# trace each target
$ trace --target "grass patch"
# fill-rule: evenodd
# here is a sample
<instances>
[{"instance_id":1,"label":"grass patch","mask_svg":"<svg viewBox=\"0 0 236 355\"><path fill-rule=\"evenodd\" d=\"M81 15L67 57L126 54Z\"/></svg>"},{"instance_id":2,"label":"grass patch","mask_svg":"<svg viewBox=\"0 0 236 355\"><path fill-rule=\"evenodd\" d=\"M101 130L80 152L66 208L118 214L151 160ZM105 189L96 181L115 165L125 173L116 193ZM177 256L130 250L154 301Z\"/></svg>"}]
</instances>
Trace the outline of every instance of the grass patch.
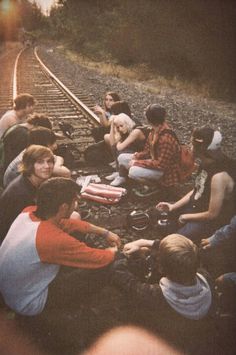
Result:
<instances>
[{"instance_id":1,"label":"grass patch","mask_svg":"<svg viewBox=\"0 0 236 355\"><path fill-rule=\"evenodd\" d=\"M184 81L176 77L171 78L167 78L159 74L158 72L151 69L145 64L134 65L129 67L125 67L118 64L114 61L95 61L85 55L77 53L67 48L63 45L57 46L57 50L61 52L70 60L77 63L82 66L96 71L102 74L114 77L119 78L125 81L131 81L147 92L154 94L164 94L172 92L185 95L196 96L207 98L211 97L211 91L209 86L198 83Z\"/></svg>"}]
</instances>

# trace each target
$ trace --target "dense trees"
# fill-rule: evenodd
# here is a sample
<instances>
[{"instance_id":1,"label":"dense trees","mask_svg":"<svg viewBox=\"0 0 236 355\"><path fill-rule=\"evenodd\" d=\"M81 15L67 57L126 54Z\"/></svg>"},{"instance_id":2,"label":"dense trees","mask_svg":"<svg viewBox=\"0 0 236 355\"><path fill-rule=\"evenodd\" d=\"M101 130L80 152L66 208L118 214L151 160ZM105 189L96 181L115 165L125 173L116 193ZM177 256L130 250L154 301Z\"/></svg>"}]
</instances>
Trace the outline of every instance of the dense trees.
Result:
<instances>
[{"instance_id":1,"label":"dense trees","mask_svg":"<svg viewBox=\"0 0 236 355\"><path fill-rule=\"evenodd\" d=\"M146 63L154 68L163 75L171 77L179 77L185 80L194 80L219 89L227 94L235 92L235 76L236 72L235 61L236 52L235 29L236 8L234 1L214 0L180 0L176 1L158 0L59 0L59 7L53 9L50 16L51 32L55 38L64 38L77 50L91 56L109 60L112 56L118 63L128 65L138 63Z\"/></svg>"},{"instance_id":2,"label":"dense trees","mask_svg":"<svg viewBox=\"0 0 236 355\"><path fill-rule=\"evenodd\" d=\"M48 18L42 15L37 5L26 0L9 0L8 3L14 4L10 14L2 11L1 4L7 1L0 2L0 39L14 37L16 33L15 28L22 26L28 31L36 31L40 30L43 34L57 40L64 40L72 48L97 60L107 61L112 60L123 65L128 65L144 63L166 77L176 77L182 80L191 80L204 85L223 96L236 96L236 68L235 64L236 54L236 27L235 23L236 13L235 0L118 0L57 0L57 5L52 10Z\"/></svg>"}]
</instances>

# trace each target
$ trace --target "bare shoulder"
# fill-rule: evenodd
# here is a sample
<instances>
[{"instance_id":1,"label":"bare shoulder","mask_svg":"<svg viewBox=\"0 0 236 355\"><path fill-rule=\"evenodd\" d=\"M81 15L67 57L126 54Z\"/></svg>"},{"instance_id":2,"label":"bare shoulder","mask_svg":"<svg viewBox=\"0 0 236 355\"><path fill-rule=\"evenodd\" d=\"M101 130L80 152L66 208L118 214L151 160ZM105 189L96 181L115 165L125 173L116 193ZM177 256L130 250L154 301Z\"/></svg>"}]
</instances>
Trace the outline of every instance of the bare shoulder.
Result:
<instances>
[{"instance_id":1,"label":"bare shoulder","mask_svg":"<svg viewBox=\"0 0 236 355\"><path fill-rule=\"evenodd\" d=\"M131 135L136 138L139 137L139 138L142 137L142 138L145 137L145 136L141 129L137 127L138 128L134 128L131 132L130 135Z\"/></svg>"},{"instance_id":2,"label":"bare shoulder","mask_svg":"<svg viewBox=\"0 0 236 355\"><path fill-rule=\"evenodd\" d=\"M211 183L212 183L212 186L224 186L233 187L234 185L234 181L233 179L227 172L223 171L224 172L215 173L217 174L213 175Z\"/></svg>"}]
</instances>

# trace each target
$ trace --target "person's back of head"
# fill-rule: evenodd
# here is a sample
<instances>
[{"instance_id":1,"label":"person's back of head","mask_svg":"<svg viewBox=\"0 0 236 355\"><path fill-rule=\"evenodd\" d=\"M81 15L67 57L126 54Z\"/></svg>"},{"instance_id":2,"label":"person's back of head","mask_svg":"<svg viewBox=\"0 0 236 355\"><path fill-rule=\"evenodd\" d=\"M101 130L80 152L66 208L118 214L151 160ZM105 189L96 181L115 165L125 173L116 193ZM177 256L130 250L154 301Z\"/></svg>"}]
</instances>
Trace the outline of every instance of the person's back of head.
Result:
<instances>
[{"instance_id":1,"label":"person's back of head","mask_svg":"<svg viewBox=\"0 0 236 355\"><path fill-rule=\"evenodd\" d=\"M52 124L50 120L50 118L43 114L34 113L34 114L29 117L26 121L29 124L35 127L43 127L45 128L52 129Z\"/></svg>"},{"instance_id":2,"label":"person's back of head","mask_svg":"<svg viewBox=\"0 0 236 355\"><path fill-rule=\"evenodd\" d=\"M118 101L114 103L111 107L111 114L116 115L121 114L119 113L123 113L129 116L130 117L132 116L130 108L127 102L125 101Z\"/></svg>"},{"instance_id":3,"label":"person's back of head","mask_svg":"<svg viewBox=\"0 0 236 355\"><path fill-rule=\"evenodd\" d=\"M195 156L204 155L212 158L216 158L218 159L222 157L221 150L222 135L219 131L207 126L204 126L199 128L195 128L192 133L192 139L193 151Z\"/></svg>"},{"instance_id":4,"label":"person's back of head","mask_svg":"<svg viewBox=\"0 0 236 355\"><path fill-rule=\"evenodd\" d=\"M199 266L199 255L197 246L189 239L183 236L176 234L171 234L163 239L160 243L159 249L160 265L162 274L164 275L172 281L180 284L189 285L194 283L196 276L197 270Z\"/></svg>"},{"instance_id":5,"label":"person's back of head","mask_svg":"<svg viewBox=\"0 0 236 355\"><path fill-rule=\"evenodd\" d=\"M30 145L25 151L23 155L22 161L20 165L19 171L24 175L29 177L30 176L34 173L34 165L38 160L46 158L50 158L54 163L54 156L51 150L48 148L41 145Z\"/></svg>"},{"instance_id":6,"label":"person's back of head","mask_svg":"<svg viewBox=\"0 0 236 355\"><path fill-rule=\"evenodd\" d=\"M80 191L80 187L76 183L76 182L68 178L56 177L48 180L42 183L38 190L37 195L37 209L35 214L41 219L45 220L56 215L59 209L62 204L66 204L71 205L72 201L77 197L77 195Z\"/></svg>"},{"instance_id":7,"label":"person's back of head","mask_svg":"<svg viewBox=\"0 0 236 355\"><path fill-rule=\"evenodd\" d=\"M149 123L155 126L157 126L163 123L164 123L166 115L166 110L161 106L157 104L150 104L146 109L145 114L147 119Z\"/></svg>"},{"instance_id":8,"label":"person's back of head","mask_svg":"<svg viewBox=\"0 0 236 355\"><path fill-rule=\"evenodd\" d=\"M55 144L56 140L56 136L54 132L50 129L43 127L38 127L31 130L30 131L28 137L28 146L32 145L33 144L45 146L52 146Z\"/></svg>"},{"instance_id":9,"label":"person's back of head","mask_svg":"<svg viewBox=\"0 0 236 355\"><path fill-rule=\"evenodd\" d=\"M24 109L28 106L34 106L36 102L33 96L29 94L25 93L21 93L23 94L19 94L14 100L14 105L13 107L16 111Z\"/></svg>"}]
</instances>

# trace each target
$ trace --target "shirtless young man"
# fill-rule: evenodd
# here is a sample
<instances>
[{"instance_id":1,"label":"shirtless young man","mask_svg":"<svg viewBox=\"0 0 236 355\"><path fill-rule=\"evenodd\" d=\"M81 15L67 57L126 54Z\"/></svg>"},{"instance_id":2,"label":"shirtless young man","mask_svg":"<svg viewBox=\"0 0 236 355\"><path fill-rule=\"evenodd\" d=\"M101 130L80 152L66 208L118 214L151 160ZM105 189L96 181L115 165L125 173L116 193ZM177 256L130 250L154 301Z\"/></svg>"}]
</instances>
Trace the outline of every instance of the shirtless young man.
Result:
<instances>
[{"instance_id":1,"label":"shirtless young man","mask_svg":"<svg viewBox=\"0 0 236 355\"><path fill-rule=\"evenodd\" d=\"M29 94L19 94L14 100L14 104L13 109L8 111L1 117L0 122L0 138L1 138L6 130L13 125L16 124L24 122L29 114L33 113L35 102L35 100L33 96Z\"/></svg>"}]
</instances>

